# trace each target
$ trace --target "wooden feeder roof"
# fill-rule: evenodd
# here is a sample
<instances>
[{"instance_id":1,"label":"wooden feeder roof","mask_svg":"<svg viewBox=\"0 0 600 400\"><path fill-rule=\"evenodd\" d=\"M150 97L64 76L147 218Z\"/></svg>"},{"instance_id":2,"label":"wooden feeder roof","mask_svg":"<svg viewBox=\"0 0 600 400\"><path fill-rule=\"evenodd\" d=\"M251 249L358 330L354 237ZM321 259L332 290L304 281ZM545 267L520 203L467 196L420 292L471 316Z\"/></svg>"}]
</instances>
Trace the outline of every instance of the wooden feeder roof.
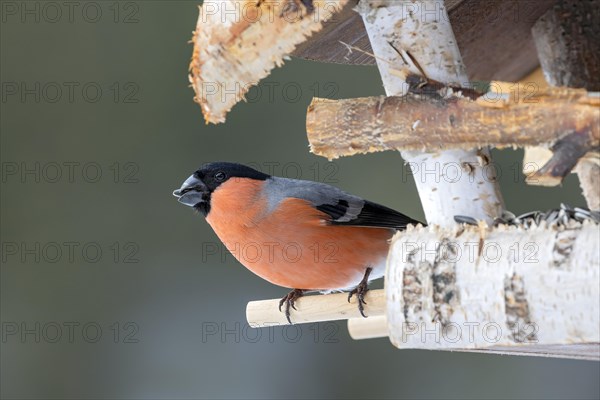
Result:
<instances>
[{"instance_id":1,"label":"wooden feeder roof","mask_svg":"<svg viewBox=\"0 0 600 400\"><path fill-rule=\"evenodd\" d=\"M532 25L554 4L556 0L522 0L516 1L490 0L447 0L446 4L451 22L470 80L492 80L517 81L535 69L539 64L531 32ZM375 64L369 39L361 17L352 9L357 5L357 0L351 0L335 17L323 24L323 28L297 47L292 55L306 59L331 63L362 65L371 65ZM342 42L353 47L352 53Z\"/></svg>"}]
</instances>

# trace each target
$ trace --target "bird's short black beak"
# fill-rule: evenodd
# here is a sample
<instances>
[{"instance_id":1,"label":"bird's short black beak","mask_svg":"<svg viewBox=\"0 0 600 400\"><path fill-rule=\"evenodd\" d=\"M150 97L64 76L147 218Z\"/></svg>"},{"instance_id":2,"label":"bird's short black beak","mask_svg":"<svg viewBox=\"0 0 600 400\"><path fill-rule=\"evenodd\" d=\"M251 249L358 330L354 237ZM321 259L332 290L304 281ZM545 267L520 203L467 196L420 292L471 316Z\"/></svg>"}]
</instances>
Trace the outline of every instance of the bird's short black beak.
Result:
<instances>
[{"instance_id":1,"label":"bird's short black beak","mask_svg":"<svg viewBox=\"0 0 600 400\"><path fill-rule=\"evenodd\" d=\"M205 201L205 198L208 193L208 190L205 184L199 179L192 175L182 184L181 188L173 191L173 195L178 198L178 201L183 204L191 207L195 207L201 203Z\"/></svg>"}]
</instances>

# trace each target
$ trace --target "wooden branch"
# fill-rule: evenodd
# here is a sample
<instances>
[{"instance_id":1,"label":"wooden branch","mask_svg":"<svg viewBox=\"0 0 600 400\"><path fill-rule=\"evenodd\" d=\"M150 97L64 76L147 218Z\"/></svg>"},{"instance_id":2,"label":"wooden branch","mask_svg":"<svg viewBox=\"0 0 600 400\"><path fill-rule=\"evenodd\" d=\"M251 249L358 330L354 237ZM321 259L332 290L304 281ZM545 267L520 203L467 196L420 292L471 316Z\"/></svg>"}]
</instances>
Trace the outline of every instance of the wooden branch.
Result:
<instances>
[{"instance_id":1,"label":"wooden branch","mask_svg":"<svg viewBox=\"0 0 600 400\"><path fill-rule=\"evenodd\" d=\"M403 96L409 89L406 70L430 80L462 86L468 79L443 0L426 0L414 2L407 2L388 0L361 0L357 7L366 28L387 96ZM421 146L416 152L402 151L403 158L414 165L422 165L428 170L444 169L449 166L469 164L471 174L462 174L453 180L441 179L439 174L428 174L415 181L428 223L449 226L455 223L449 215L467 215L491 223L503 211L503 203L494 173L490 176L477 159L491 160L487 148L478 151L460 150L424 152L425 148ZM358 140L368 141L380 133L372 131ZM325 123L340 121L333 114L319 116L333 119ZM345 142L342 147L354 149L355 142ZM416 130L421 121L413 120L410 126ZM377 146L376 142L370 142L367 147ZM366 129L361 129L361 134L365 133ZM309 114L308 119L310 125L311 118Z\"/></svg>"},{"instance_id":2,"label":"wooden branch","mask_svg":"<svg viewBox=\"0 0 600 400\"><path fill-rule=\"evenodd\" d=\"M492 349L501 346L501 351L534 352L536 348L541 352L547 352L547 346L600 343L600 232L596 223L571 221L566 225L560 226L543 224L528 228L500 226L490 231L475 226L447 229L436 227L412 228L395 236L391 247L386 276L386 289L388 329L392 343L399 348L442 349ZM595 350L589 357L597 358L599 353Z\"/></svg>"},{"instance_id":3,"label":"wooden branch","mask_svg":"<svg viewBox=\"0 0 600 400\"><path fill-rule=\"evenodd\" d=\"M549 160L533 173L527 176L526 183L544 186L558 186L562 181L573 169L578 164L589 163L589 159L598 159L598 146L590 145L588 134L582 134L578 132L567 132L564 136L556 141L551 147L552 155ZM597 186L589 188L584 188L591 194L598 190ZM590 177L590 183L599 180ZM585 169L579 171L594 172ZM584 182L580 178L580 183Z\"/></svg>"},{"instance_id":4,"label":"wooden branch","mask_svg":"<svg viewBox=\"0 0 600 400\"><path fill-rule=\"evenodd\" d=\"M270 1L242 0L205 0L200 9L200 14L192 40L194 45L193 57L190 66L190 81L196 94L194 100L200 104L207 124L224 122L227 112L238 102L242 100L249 89L269 74L272 69L283 64L284 58L313 33L321 29L322 22L327 20L346 4L347 0L312 0L308 1L292 0Z\"/></svg>"},{"instance_id":5,"label":"wooden branch","mask_svg":"<svg viewBox=\"0 0 600 400\"><path fill-rule=\"evenodd\" d=\"M550 85L584 88L590 91L600 91L600 32L597 28L598 20L598 5L590 1L560 0L533 25L532 32L538 54L545 77ZM592 160L582 159L576 169L587 204L592 209L600 209L600 177L599 156ZM555 178L564 176L556 169L564 169L568 164L575 164L580 157L576 157L582 149L575 144L567 144L560 154L555 153L551 161L533 176L535 182L558 184L562 180Z\"/></svg>"},{"instance_id":6,"label":"wooden branch","mask_svg":"<svg viewBox=\"0 0 600 400\"><path fill-rule=\"evenodd\" d=\"M339 157L384 150L469 149L483 146L506 147L520 147L544 144L549 147L556 145L560 148L559 141L574 132L572 139L579 143L580 150L591 151L600 144L600 97L578 89L548 89L531 98L509 98L492 101L494 94L482 97L475 101L459 97L443 98L410 94L400 97L374 97L344 100L314 99L308 109L307 120L307 131L312 153L332 159Z\"/></svg>"},{"instance_id":7,"label":"wooden branch","mask_svg":"<svg viewBox=\"0 0 600 400\"><path fill-rule=\"evenodd\" d=\"M324 295L311 295L303 296L294 303L297 310L291 310L291 319L293 323L308 323L355 318L363 318L359 312L355 296L348 302L348 293L339 293ZM284 313L279 310L279 298L270 300L254 301L248 303L246 313L248 324L253 327L262 327L288 324ZM385 312L385 305L384 290L370 290L365 297L365 314L369 317L382 316Z\"/></svg>"}]
</instances>

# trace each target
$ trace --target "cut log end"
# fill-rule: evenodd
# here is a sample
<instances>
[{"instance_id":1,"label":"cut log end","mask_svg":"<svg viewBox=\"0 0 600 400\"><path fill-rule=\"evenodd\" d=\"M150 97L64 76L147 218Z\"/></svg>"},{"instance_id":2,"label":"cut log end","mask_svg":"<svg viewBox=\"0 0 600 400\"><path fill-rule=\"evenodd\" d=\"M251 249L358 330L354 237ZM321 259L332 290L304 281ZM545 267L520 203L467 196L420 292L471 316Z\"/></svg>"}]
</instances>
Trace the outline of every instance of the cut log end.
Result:
<instances>
[{"instance_id":1,"label":"cut log end","mask_svg":"<svg viewBox=\"0 0 600 400\"><path fill-rule=\"evenodd\" d=\"M235 104L245 99L245 95L251 87L268 75L273 68L283 65L285 57L315 32L320 30L323 22L329 19L346 4L348 0L334 2L323 0L288 0L272 2L268 1L242 0L233 2L228 0L213 0L204 2L201 7L196 29L192 39L194 47L190 68L190 81L195 93L195 101L199 103L207 123L224 123L227 114Z\"/></svg>"}]
</instances>

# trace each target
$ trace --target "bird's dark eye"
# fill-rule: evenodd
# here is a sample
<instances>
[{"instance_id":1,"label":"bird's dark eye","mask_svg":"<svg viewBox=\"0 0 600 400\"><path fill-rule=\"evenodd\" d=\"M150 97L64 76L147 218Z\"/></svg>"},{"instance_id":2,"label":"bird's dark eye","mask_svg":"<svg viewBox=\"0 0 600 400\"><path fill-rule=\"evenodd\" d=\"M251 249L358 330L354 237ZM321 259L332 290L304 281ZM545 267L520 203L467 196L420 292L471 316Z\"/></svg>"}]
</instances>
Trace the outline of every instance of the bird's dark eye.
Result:
<instances>
[{"instance_id":1,"label":"bird's dark eye","mask_svg":"<svg viewBox=\"0 0 600 400\"><path fill-rule=\"evenodd\" d=\"M214 177L216 181L220 182L224 181L226 176L224 172L218 171L220 172L215 173Z\"/></svg>"}]
</instances>

